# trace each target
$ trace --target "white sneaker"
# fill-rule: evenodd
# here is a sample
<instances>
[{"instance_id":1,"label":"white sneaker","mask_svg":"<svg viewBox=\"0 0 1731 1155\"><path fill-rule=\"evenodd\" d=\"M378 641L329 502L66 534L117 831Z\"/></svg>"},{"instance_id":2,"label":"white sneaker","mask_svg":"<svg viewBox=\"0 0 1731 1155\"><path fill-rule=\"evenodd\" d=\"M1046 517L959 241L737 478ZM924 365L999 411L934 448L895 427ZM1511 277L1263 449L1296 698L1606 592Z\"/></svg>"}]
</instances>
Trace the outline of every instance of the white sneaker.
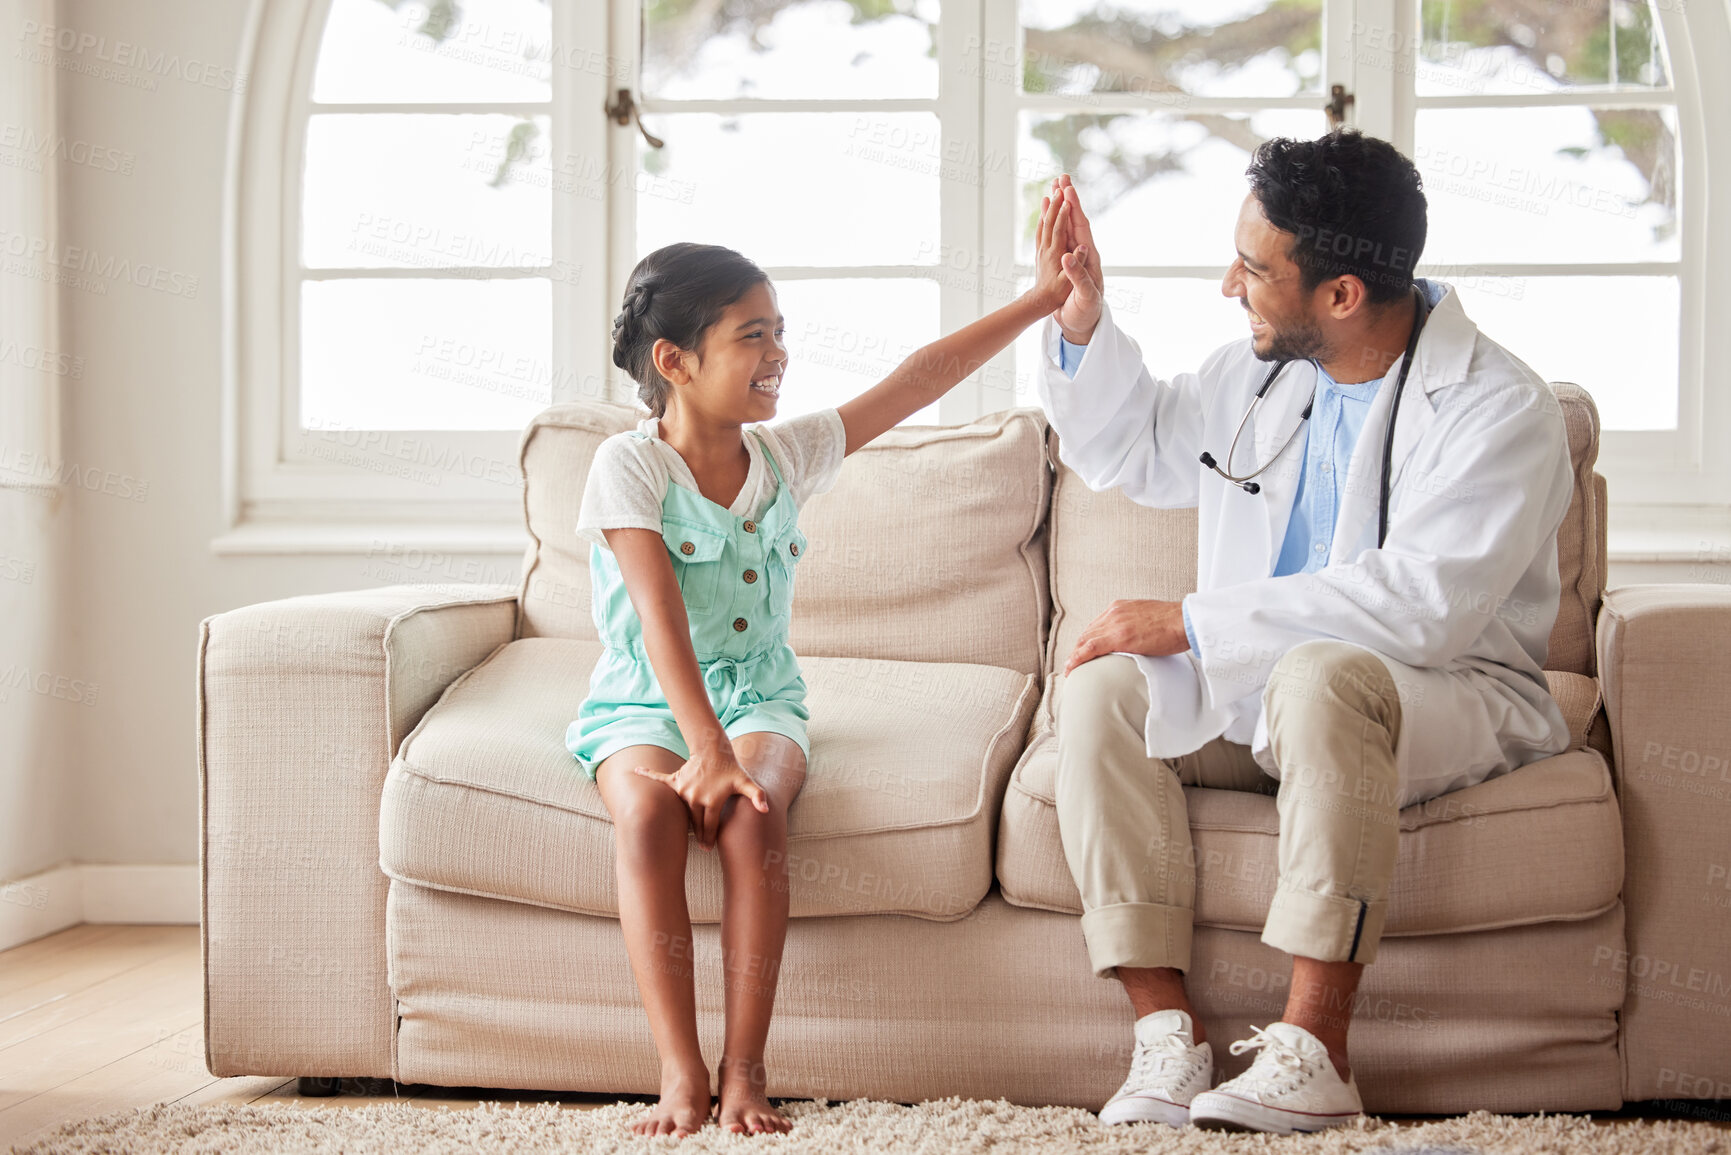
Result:
<instances>
[{"instance_id":1,"label":"white sneaker","mask_svg":"<svg viewBox=\"0 0 1731 1155\"><path fill-rule=\"evenodd\" d=\"M1236 1055L1255 1048L1262 1049L1247 1072L1195 1097L1190 1109L1191 1122L1199 1127L1218 1130L1243 1130L1283 1134L1320 1130L1344 1124L1362 1114L1362 1101L1353 1078L1343 1083L1323 1044L1304 1028L1277 1021L1265 1029L1253 1027L1252 1039L1233 1042L1229 1050Z\"/></svg>"},{"instance_id":2,"label":"white sneaker","mask_svg":"<svg viewBox=\"0 0 1731 1155\"><path fill-rule=\"evenodd\" d=\"M1212 1051L1208 1043L1193 1044L1193 1026L1190 1015L1180 1010L1162 1010L1142 1017L1135 1024L1135 1045L1129 1077L1098 1114L1103 1125L1152 1121L1182 1128L1189 1120L1189 1104L1196 1095L1207 1090L1212 1081Z\"/></svg>"}]
</instances>

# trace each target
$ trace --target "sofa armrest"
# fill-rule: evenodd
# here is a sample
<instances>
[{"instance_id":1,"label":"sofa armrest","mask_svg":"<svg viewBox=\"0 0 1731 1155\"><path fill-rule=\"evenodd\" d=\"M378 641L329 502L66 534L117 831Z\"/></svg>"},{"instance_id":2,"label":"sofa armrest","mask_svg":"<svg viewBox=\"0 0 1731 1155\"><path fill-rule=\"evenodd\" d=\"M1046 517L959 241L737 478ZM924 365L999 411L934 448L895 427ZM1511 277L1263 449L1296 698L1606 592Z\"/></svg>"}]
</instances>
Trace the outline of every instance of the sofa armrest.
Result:
<instances>
[{"instance_id":1,"label":"sofa armrest","mask_svg":"<svg viewBox=\"0 0 1731 1155\"><path fill-rule=\"evenodd\" d=\"M1620 587L1606 594L1597 627L1599 669L1615 753L1614 774L1624 828L1627 949L1593 961L1626 987L1620 1026L1625 1099L1722 1097L1731 1072L1731 818L1731 588L1674 584Z\"/></svg>"},{"instance_id":2,"label":"sofa armrest","mask_svg":"<svg viewBox=\"0 0 1731 1155\"><path fill-rule=\"evenodd\" d=\"M378 867L378 815L382 785L396 746L450 683L513 637L517 596L513 586L405 586L296 598L250 606L210 617L201 624L198 663L198 707L206 1054L213 1075L392 1076L395 1012L386 977L384 926L387 880Z\"/></svg>"}]
</instances>

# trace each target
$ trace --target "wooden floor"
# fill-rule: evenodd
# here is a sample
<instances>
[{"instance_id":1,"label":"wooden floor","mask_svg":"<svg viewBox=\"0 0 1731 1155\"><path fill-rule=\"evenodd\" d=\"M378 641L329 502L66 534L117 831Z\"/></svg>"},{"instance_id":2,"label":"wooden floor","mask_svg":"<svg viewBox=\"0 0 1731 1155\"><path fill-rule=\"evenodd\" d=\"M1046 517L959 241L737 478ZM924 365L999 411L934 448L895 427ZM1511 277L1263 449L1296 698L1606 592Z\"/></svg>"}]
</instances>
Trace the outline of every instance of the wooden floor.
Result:
<instances>
[{"instance_id":1,"label":"wooden floor","mask_svg":"<svg viewBox=\"0 0 1731 1155\"><path fill-rule=\"evenodd\" d=\"M0 1151L67 1121L160 1103L240 1103L297 1098L294 1079L286 1077L213 1078L205 1069L201 1023L202 987L198 929L190 926L90 926L86 924L0 953ZM382 1101L405 1101L426 1107L471 1107L480 1101L553 1101L575 1109L618 1100L619 1096L563 1095L509 1091L395 1086L386 1080L347 1083L341 1096L316 1102L347 1107ZM1712 1120L1731 1128L1722 1104L1677 1104L1679 1117ZM1634 1109L1630 1115L1663 1116L1664 1110Z\"/></svg>"},{"instance_id":2,"label":"wooden floor","mask_svg":"<svg viewBox=\"0 0 1731 1155\"><path fill-rule=\"evenodd\" d=\"M64 1122L159 1103L239 1103L298 1098L294 1079L286 1077L215 1078L205 1069L202 1026L202 981L198 928L190 926L103 926L83 925L0 953L0 1152ZM312 1102L348 1107L383 1101L407 1101L423 1106L471 1107L480 1101L550 1101L576 1108L617 1101L620 1096L590 1096L393 1086L388 1080L347 1081L340 1096Z\"/></svg>"}]
</instances>

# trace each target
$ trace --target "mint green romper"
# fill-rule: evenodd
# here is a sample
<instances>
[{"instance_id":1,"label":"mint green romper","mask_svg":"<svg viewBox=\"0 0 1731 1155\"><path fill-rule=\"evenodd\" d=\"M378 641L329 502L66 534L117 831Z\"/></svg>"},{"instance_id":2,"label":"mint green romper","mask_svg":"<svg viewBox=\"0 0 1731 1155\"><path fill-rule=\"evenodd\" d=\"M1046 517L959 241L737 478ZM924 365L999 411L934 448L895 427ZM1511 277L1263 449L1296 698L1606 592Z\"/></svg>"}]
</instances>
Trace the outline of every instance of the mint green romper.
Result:
<instances>
[{"instance_id":1,"label":"mint green romper","mask_svg":"<svg viewBox=\"0 0 1731 1155\"><path fill-rule=\"evenodd\" d=\"M809 760L805 683L788 639L796 567L808 545L797 525L798 509L762 436L758 441L777 481L777 494L760 520L742 519L704 496L669 480L662 504L662 534L684 598L693 647L711 703L729 739L748 732L774 732L795 740ZM566 746L592 780L605 757L630 745L655 745L688 759L690 753L646 653L642 629L612 551L593 543L590 562L595 626L606 647L591 676L589 693L566 732Z\"/></svg>"}]
</instances>

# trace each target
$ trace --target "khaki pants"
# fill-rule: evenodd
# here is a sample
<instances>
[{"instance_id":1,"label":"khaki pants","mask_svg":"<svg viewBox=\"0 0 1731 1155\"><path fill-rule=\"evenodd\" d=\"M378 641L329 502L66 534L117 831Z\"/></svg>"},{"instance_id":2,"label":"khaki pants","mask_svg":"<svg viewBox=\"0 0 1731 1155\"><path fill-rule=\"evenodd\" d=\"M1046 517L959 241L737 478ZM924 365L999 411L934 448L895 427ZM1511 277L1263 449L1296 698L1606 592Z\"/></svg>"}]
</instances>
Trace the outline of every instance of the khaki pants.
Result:
<instances>
[{"instance_id":1,"label":"khaki pants","mask_svg":"<svg viewBox=\"0 0 1731 1155\"><path fill-rule=\"evenodd\" d=\"M1065 680L1057 720L1056 805L1064 851L1083 901L1082 927L1093 967L1103 977L1119 966L1190 968L1196 882L1195 863L1182 785L1276 793L1279 819L1278 881L1261 940L1287 953L1323 961L1374 962L1384 923L1398 836L1396 749L1402 712L1394 680L1375 653L1346 643L1318 640L1296 646L1276 664L1265 692L1270 746L1282 778L1274 780L1251 758L1250 747L1219 738L1190 754L1166 760L1147 757L1144 736L1149 704L1146 680L1131 657L1107 655L1080 666Z\"/></svg>"}]
</instances>

